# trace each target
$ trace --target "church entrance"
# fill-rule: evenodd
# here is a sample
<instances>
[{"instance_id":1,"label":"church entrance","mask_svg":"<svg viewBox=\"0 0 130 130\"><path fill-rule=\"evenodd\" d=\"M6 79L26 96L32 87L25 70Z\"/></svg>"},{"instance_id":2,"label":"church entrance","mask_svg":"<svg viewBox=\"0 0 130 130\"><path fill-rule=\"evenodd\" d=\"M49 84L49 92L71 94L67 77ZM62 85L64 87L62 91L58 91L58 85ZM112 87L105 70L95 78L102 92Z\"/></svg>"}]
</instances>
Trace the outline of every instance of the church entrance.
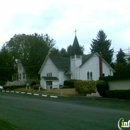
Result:
<instances>
[{"instance_id":1,"label":"church entrance","mask_svg":"<svg viewBox=\"0 0 130 130\"><path fill-rule=\"evenodd\" d=\"M52 89L52 81L46 81L46 88L48 89Z\"/></svg>"}]
</instances>

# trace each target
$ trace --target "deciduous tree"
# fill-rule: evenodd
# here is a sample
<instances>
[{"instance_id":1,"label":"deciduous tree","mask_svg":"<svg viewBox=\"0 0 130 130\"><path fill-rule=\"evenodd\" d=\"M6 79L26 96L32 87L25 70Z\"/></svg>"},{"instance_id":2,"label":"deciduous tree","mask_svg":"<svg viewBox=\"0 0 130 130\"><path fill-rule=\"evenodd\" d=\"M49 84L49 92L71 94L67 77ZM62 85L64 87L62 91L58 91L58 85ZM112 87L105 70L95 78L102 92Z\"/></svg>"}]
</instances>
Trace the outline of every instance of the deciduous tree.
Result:
<instances>
[{"instance_id":1,"label":"deciduous tree","mask_svg":"<svg viewBox=\"0 0 130 130\"><path fill-rule=\"evenodd\" d=\"M20 60L24 67L29 77L33 77L33 78L37 76L39 70L45 58L48 53L49 50L54 46L55 42L55 41L46 34L47 35L39 34L35 33L30 35L22 34L14 35L6 44L6 48L8 49L8 53L10 54L12 62L13 61L17 60L16 59Z\"/></svg>"}]
</instances>

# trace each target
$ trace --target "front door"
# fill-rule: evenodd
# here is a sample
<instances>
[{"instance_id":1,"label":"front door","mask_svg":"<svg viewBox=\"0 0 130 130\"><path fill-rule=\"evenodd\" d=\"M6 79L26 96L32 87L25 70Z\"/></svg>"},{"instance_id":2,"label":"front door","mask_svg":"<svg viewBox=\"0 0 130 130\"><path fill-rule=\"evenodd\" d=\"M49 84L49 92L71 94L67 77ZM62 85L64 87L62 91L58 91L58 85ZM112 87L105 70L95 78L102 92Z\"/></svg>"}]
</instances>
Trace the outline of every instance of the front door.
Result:
<instances>
[{"instance_id":1,"label":"front door","mask_svg":"<svg viewBox=\"0 0 130 130\"><path fill-rule=\"evenodd\" d=\"M52 81L46 81L46 88L48 89L52 89Z\"/></svg>"}]
</instances>

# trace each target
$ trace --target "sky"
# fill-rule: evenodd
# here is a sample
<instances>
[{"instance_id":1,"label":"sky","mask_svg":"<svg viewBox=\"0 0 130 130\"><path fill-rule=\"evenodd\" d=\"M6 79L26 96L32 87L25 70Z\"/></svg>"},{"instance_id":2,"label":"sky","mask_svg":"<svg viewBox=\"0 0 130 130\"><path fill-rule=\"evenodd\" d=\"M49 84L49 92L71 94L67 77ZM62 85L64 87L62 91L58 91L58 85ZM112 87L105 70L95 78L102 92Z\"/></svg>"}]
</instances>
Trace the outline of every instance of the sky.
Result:
<instances>
[{"instance_id":1,"label":"sky","mask_svg":"<svg viewBox=\"0 0 130 130\"><path fill-rule=\"evenodd\" d=\"M97 34L99 30L103 30L107 35L107 39L111 40L111 48L113 48L116 53L120 48L126 52L129 51L126 49L130 48L130 0L4 0L0 2L0 19L1 17L0 26L0 49L4 43L8 41L16 34L31 34L35 33L42 34L47 34L56 41L55 47L59 49L63 48L67 48L71 43L72 46L75 35L75 28L77 31L77 37L80 45L84 46L85 50L85 54L90 54L90 44L92 43L92 39L96 39Z\"/></svg>"}]
</instances>

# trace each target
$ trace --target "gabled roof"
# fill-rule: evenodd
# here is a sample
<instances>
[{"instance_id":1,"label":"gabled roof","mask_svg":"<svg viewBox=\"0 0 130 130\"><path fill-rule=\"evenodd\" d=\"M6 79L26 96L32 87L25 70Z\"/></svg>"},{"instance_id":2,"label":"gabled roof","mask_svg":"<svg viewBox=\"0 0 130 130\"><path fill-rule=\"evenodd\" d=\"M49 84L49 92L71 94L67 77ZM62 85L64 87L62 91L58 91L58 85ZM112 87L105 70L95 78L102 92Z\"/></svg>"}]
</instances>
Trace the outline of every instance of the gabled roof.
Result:
<instances>
[{"instance_id":1,"label":"gabled roof","mask_svg":"<svg viewBox=\"0 0 130 130\"><path fill-rule=\"evenodd\" d=\"M47 61L48 58L52 59L51 60L58 69L61 70L70 71L70 58L63 57L57 56L50 56L46 58L41 67L38 73L40 74L41 70L42 72L43 66L44 66L46 61ZM88 54L90 55L83 55L82 58L82 64L81 67L90 57L94 54Z\"/></svg>"},{"instance_id":2,"label":"gabled roof","mask_svg":"<svg viewBox=\"0 0 130 130\"><path fill-rule=\"evenodd\" d=\"M68 58L57 56L51 56L49 57L58 69L63 70L69 70L70 68L70 58Z\"/></svg>"},{"instance_id":3,"label":"gabled roof","mask_svg":"<svg viewBox=\"0 0 130 130\"><path fill-rule=\"evenodd\" d=\"M49 56L48 59L49 57L54 64L59 70L65 70L65 71L70 73L70 58L68 58L57 56ZM82 58L82 63L80 67L82 67L82 65L83 65L94 55L100 56L99 55L98 53L92 53L94 54L83 55ZM114 71L115 71L104 59L103 60L108 66L109 67ZM40 71L41 72L44 65L45 65L45 61L47 60L47 57L43 64L39 72L40 75Z\"/></svg>"},{"instance_id":4,"label":"gabled roof","mask_svg":"<svg viewBox=\"0 0 130 130\"><path fill-rule=\"evenodd\" d=\"M50 56L50 58L57 68L61 70L69 70L70 68L70 58L68 58L57 56ZM91 58L92 55L93 57L93 54L89 54L87 55L83 55L82 58L82 65L81 66Z\"/></svg>"},{"instance_id":5,"label":"gabled roof","mask_svg":"<svg viewBox=\"0 0 130 130\"><path fill-rule=\"evenodd\" d=\"M91 58L94 54L89 54L87 55L83 55L82 58L82 65L81 66Z\"/></svg>"},{"instance_id":6,"label":"gabled roof","mask_svg":"<svg viewBox=\"0 0 130 130\"><path fill-rule=\"evenodd\" d=\"M82 52L80 47L78 41L77 37L75 36L73 44L72 49L71 55L73 56L74 55L82 55Z\"/></svg>"}]
</instances>

